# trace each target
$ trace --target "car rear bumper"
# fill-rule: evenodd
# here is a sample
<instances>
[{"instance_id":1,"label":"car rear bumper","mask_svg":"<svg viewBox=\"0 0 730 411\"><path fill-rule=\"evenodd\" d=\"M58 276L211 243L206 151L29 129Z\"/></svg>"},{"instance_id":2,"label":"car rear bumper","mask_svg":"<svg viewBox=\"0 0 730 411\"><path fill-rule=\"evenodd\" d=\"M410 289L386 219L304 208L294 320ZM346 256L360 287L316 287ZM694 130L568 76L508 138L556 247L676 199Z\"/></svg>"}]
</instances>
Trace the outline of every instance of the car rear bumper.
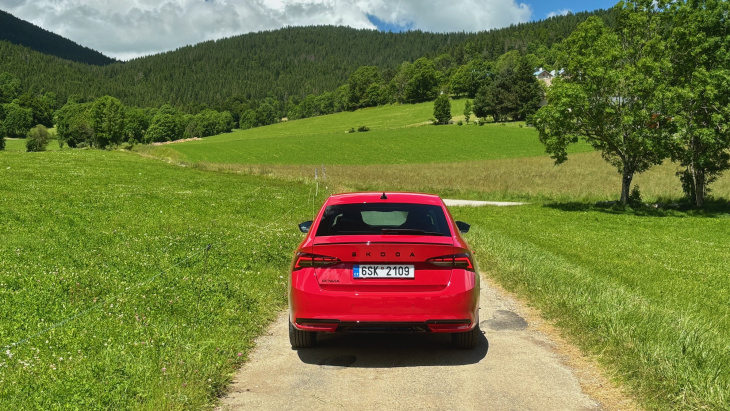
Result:
<instances>
[{"instance_id":1,"label":"car rear bumper","mask_svg":"<svg viewBox=\"0 0 730 411\"><path fill-rule=\"evenodd\" d=\"M363 292L323 290L318 284L314 275L306 270L300 270L293 273L289 296L290 317L293 324L297 329L308 331L338 332L463 332L471 330L477 325L479 290L477 273L472 272L452 276L452 280L446 288L440 291L418 292Z\"/></svg>"}]
</instances>

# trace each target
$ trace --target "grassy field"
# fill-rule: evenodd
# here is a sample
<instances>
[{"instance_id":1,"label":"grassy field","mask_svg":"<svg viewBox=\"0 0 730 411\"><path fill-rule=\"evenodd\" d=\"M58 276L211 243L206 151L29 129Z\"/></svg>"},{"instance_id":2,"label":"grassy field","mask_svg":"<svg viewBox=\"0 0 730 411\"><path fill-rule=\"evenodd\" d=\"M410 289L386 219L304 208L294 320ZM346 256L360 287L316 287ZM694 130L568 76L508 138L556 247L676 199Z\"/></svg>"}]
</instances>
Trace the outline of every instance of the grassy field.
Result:
<instances>
[{"instance_id":1,"label":"grassy field","mask_svg":"<svg viewBox=\"0 0 730 411\"><path fill-rule=\"evenodd\" d=\"M564 330L586 351L594 354L610 373L627 385L648 409L728 409L730 405L730 312L730 215L729 211L700 213L669 211L626 212L578 203L547 203L520 207L464 208L453 210L455 217L470 222L475 229L468 234L482 270L507 288L525 297Z\"/></svg>"},{"instance_id":2,"label":"grassy field","mask_svg":"<svg viewBox=\"0 0 730 411\"><path fill-rule=\"evenodd\" d=\"M557 167L543 152L534 130L517 125L414 126L416 119L404 117L370 133L343 134L340 129L351 122L334 117L316 119L323 124L339 124L327 133L307 125L307 120L220 136L214 140L174 145L167 157L192 161L195 167L236 173L269 175L297 181L311 181L316 167L320 184L336 191L363 190L411 190L432 192L451 197L498 200L517 199L535 203L523 208L457 209L454 214L478 227L471 236L482 270L544 311L584 350L594 354L614 376L635 393L639 401L649 409L727 408L730 385L730 375L723 365L730 361L728 292L730 215L726 199L730 197L730 176L723 176L711 186L715 199L706 211L657 210L650 207L624 210L598 208L594 202L618 199L621 176L596 153L577 145L566 164ZM683 197L673 163L666 163L634 178L645 201L671 204ZM374 125L378 111L346 113L370 117Z\"/></svg>"},{"instance_id":3,"label":"grassy field","mask_svg":"<svg viewBox=\"0 0 730 411\"><path fill-rule=\"evenodd\" d=\"M278 165L319 164L336 165L357 164L361 165L382 164L444 163L508 158L544 156L544 147L539 143L535 129L516 123L506 125L490 124L479 126L473 124L441 126L424 125L433 109L432 102L413 105L388 106L299 120L211 137L196 141L142 148L148 154L187 163L204 162L223 164L261 164ZM345 133L352 127L356 128L365 124L372 130L368 132ZM571 152L590 151L586 145L578 143ZM461 106L459 113L463 110L463 100L456 100L453 107Z\"/></svg>"},{"instance_id":4,"label":"grassy field","mask_svg":"<svg viewBox=\"0 0 730 411\"><path fill-rule=\"evenodd\" d=\"M366 165L324 165L326 180L319 180L335 191L359 191L363 190L388 191L400 190L434 192L446 197L481 200L574 201L592 202L618 199L621 187L621 177L615 169L602 160L598 152L572 154L569 161L557 167L548 156L426 164ZM679 167L672 163L665 163L635 177L634 186L639 187L644 201L650 202L672 203L683 197L680 184L675 174ZM313 180L316 168L318 178L322 177L322 165L244 165L201 162L194 165L199 168L226 172L255 174L299 180ZM713 195L730 199L730 175L725 175L711 185Z\"/></svg>"},{"instance_id":5,"label":"grassy field","mask_svg":"<svg viewBox=\"0 0 730 411\"><path fill-rule=\"evenodd\" d=\"M224 389L233 369L245 359L253 339L286 301L286 274L292 250L301 237L295 223L311 218L310 185L261 177L241 176L186 169L126 153L89 150L36 153L0 152L0 405L0 409L48 409L69 407L84 409L198 409L210 403Z\"/></svg>"},{"instance_id":6,"label":"grassy field","mask_svg":"<svg viewBox=\"0 0 730 411\"><path fill-rule=\"evenodd\" d=\"M473 224L469 238L483 272L539 308L585 351L591 353L649 409L729 409L730 399L730 287L730 205L730 176L723 176L711 186L715 198L704 211L640 207L623 210L594 206L594 202L617 199L621 177L595 153L577 145L566 164L556 167L544 154L533 129L512 125L427 126L432 104L380 107L291 122L207 138L201 141L134 149L142 154L82 150L24 153L24 140L10 140L0 162L0 409L61 407L72 404L82 408L195 409L207 406L224 390L232 371L245 359L253 339L285 303L285 283L290 254L301 237L294 224L309 218L327 192L359 189L427 191L447 197L530 200L530 206L502 208L460 208L451 210L457 218ZM646 201L670 203L682 197L675 165L666 163L634 178ZM345 129L367 125L371 132L346 134ZM165 164L160 157L185 166Z\"/></svg>"},{"instance_id":7,"label":"grassy field","mask_svg":"<svg viewBox=\"0 0 730 411\"><path fill-rule=\"evenodd\" d=\"M586 144L577 144L571 147L568 163L558 166L546 155L535 130L521 123L435 126L426 124L432 113L432 102L412 105L393 105L281 123L270 126L238 131L195 141L157 146L141 146L135 149L145 155L209 170L262 175L302 180L313 180L316 166L320 178L324 167L328 186L335 191L370 190L409 190L435 192L443 195L474 199L546 201L604 201L618 199L621 187L620 174ZM668 162L635 177L635 184L640 188L644 201L671 203L682 197L681 185L675 174L679 167ZM715 196L730 198L730 175L724 175L710 187ZM363 133L344 133L350 128L368 124L372 131ZM452 114L463 113L464 100L454 100L452 104Z\"/></svg>"},{"instance_id":8,"label":"grassy field","mask_svg":"<svg viewBox=\"0 0 730 411\"><path fill-rule=\"evenodd\" d=\"M6 138L5 142L6 144L5 151L19 151L26 152L26 139L8 139ZM47 147L47 151L59 151L59 145L56 139L50 141Z\"/></svg>"}]
</instances>

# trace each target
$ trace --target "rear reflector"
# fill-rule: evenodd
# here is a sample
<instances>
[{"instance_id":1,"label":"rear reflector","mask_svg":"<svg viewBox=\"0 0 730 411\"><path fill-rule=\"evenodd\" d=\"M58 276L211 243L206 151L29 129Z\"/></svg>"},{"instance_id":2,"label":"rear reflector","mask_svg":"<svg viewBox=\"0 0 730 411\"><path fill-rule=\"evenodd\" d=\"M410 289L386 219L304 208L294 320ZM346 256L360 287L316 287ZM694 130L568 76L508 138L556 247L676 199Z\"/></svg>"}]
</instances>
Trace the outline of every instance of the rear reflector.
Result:
<instances>
[{"instance_id":1,"label":"rear reflector","mask_svg":"<svg viewBox=\"0 0 730 411\"><path fill-rule=\"evenodd\" d=\"M297 318L296 323L297 327L309 331L328 332L332 332L336 331L340 323L340 321L336 319L319 319Z\"/></svg>"},{"instance_id":2,"label":"rear reflector","mask_svg":"<svg viewBox=\"0 0 730 411\"><path fill-rule=\"evenodd\" d=\"M470 271L475 271L471 258L471 255L468 253L459 253L461 254L456 254L437 257L430 258L426 261L431 264L439 267L458 268L464 269Z\"/></svg>"},{"instance_id":3,"label":"rear reflector","mask_svg":"<svg viewBox=\"0 0 730 411\"><path fill-rule=\"evenodd\" d=\"M323 267L335 265L341 262L338 258L334 257L305 253L297 253L297 259L295 264L292 270L297 270L302 268L319 267Z\"/></svg>"},{"instance_id":4,"label":"rear reflector","mask_svg":"<svg viewBox=\"0 0 730 411\"><path fill-rule=\"evenodd\" d=\"M426 323L429 328L430 332L456 332L467 331L471 329L471 320L467 319L461 320L428 320Z\"/></svg>"}]
</instances>

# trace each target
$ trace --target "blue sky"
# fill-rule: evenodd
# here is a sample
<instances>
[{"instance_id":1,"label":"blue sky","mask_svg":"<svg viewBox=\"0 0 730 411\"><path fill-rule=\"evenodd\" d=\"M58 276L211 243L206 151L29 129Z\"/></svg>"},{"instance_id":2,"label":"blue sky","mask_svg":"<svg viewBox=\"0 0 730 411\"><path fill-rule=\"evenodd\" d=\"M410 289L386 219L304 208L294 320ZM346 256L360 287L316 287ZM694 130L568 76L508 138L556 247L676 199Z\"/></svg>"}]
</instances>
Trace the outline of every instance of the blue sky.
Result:
<instances>
[{"instance_id":1,"label":"blue sky","mask_svg":"<svg viewBox=\"0 0 730 411\"><path fill-rule=\"evenodd\" d=\"M569 11L573 13L584 11L590 11L598 9L608 9L614 6L619 0L592 0L588 1L568 0L560 1L546 1L524 2L531 10L529 21L543 20L554 15L560 15L565 14ZM368 19L376 26L378 30L397 32L417 28L414 24L397 24L384 21L373 15L368 14Z\"/></svg>"},{"instance_id":2,"label":"blue sky","mask_svg":"<svg viewBox=\"0 0 730 411\"><path fill-rule=\"evenodd\" d=\"M0 0L0 9L48 30L112 57L124 60L174 49L190 44L264 30L271 30L289 26L324 25L340 25L363 29L374 29L398 31L412 29L434 32L474 32L503 27L524 22L545 19L550 15L612 7L615 2L603 0L587 1L567 0L539 1L531 0L245 0Z\"/></svg>"},{"instance_id":3,"label":"blue sky","mask_svg":"<svg viewBox=\"0 0 730 411\"><path fill-rule=\"evenodd\" d=\"M570 10L574 13L584 11L590 11L598 9L607 9L612 7L619 1L594 0L588 1L566 0L559 1L542 1L544 2L532 1L526 3L533 9L533 18L530 20L540 20L548 17L549 13L559 13L564 10Z\"/></svg>"}]
</instances>

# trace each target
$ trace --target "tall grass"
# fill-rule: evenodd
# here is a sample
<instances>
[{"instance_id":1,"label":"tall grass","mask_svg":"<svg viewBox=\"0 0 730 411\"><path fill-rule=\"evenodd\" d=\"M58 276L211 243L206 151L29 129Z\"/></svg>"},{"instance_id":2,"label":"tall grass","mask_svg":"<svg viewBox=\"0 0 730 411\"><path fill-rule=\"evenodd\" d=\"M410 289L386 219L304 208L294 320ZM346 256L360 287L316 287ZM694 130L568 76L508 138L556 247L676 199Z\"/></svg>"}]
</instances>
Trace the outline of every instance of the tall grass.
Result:
<instances>
[{"instance_id":1,"label":"tall grass","mask_svg":"<svg viewBox=\"0 0 730 411\"><path fill-rule=\"evenodd\" d=\"M326 183L335 191L383 190L392 191L398 190L434 192L443 196L483 200L568 201L594 202L616 200L620 197L621 175L602 159L599 153L572 153L568 162L556 167L548 156L459 162L449 163L377 165L334 165L324 164ZM684 196L677 175L678 165L668 162L635 176L634 185L640 191L643 201L653 203L672 203ZM322 178L322 165L287 165L275 164L249 165L200 162L195 167L219 171L266 175L304 181L313 179L317 170L317 176ZM730 198L730 174L725 174L710 186L712 196L719 198Z\"/></svg>"},{"instance_id":2,"label":"tall grass","mask_svg":"<svg viewBox=\"0 0 730 411\"><path fill-rule=\"evenodd\" d=\"M51 409L55 408L108 409L201 408L214 399L228 383L232 370L245 359L254 337L286 301L285 283L290 254L301 236L294 223L311 217L310 188L302 184L266 178L215 173L187 169L125 153L85 150L38 153L0 152L0 409Z\"/></svg>"},{"instance_id":3,"label":"tall grass","mask_svg":"<svg viewBox=\"0 0 730 411\"><path fill-rule=\"evenodd\" d=\"M729 213L624 212L581 205L548 204L506 208L452 209L458 218L470 222L474 228L469 235L482 270L511 290L518 292L569 333L580 346L596 355L606 368L633 390L646 407L653 409L730 409L730 305L730 217Z\"/></svg>"}]
</instances>

